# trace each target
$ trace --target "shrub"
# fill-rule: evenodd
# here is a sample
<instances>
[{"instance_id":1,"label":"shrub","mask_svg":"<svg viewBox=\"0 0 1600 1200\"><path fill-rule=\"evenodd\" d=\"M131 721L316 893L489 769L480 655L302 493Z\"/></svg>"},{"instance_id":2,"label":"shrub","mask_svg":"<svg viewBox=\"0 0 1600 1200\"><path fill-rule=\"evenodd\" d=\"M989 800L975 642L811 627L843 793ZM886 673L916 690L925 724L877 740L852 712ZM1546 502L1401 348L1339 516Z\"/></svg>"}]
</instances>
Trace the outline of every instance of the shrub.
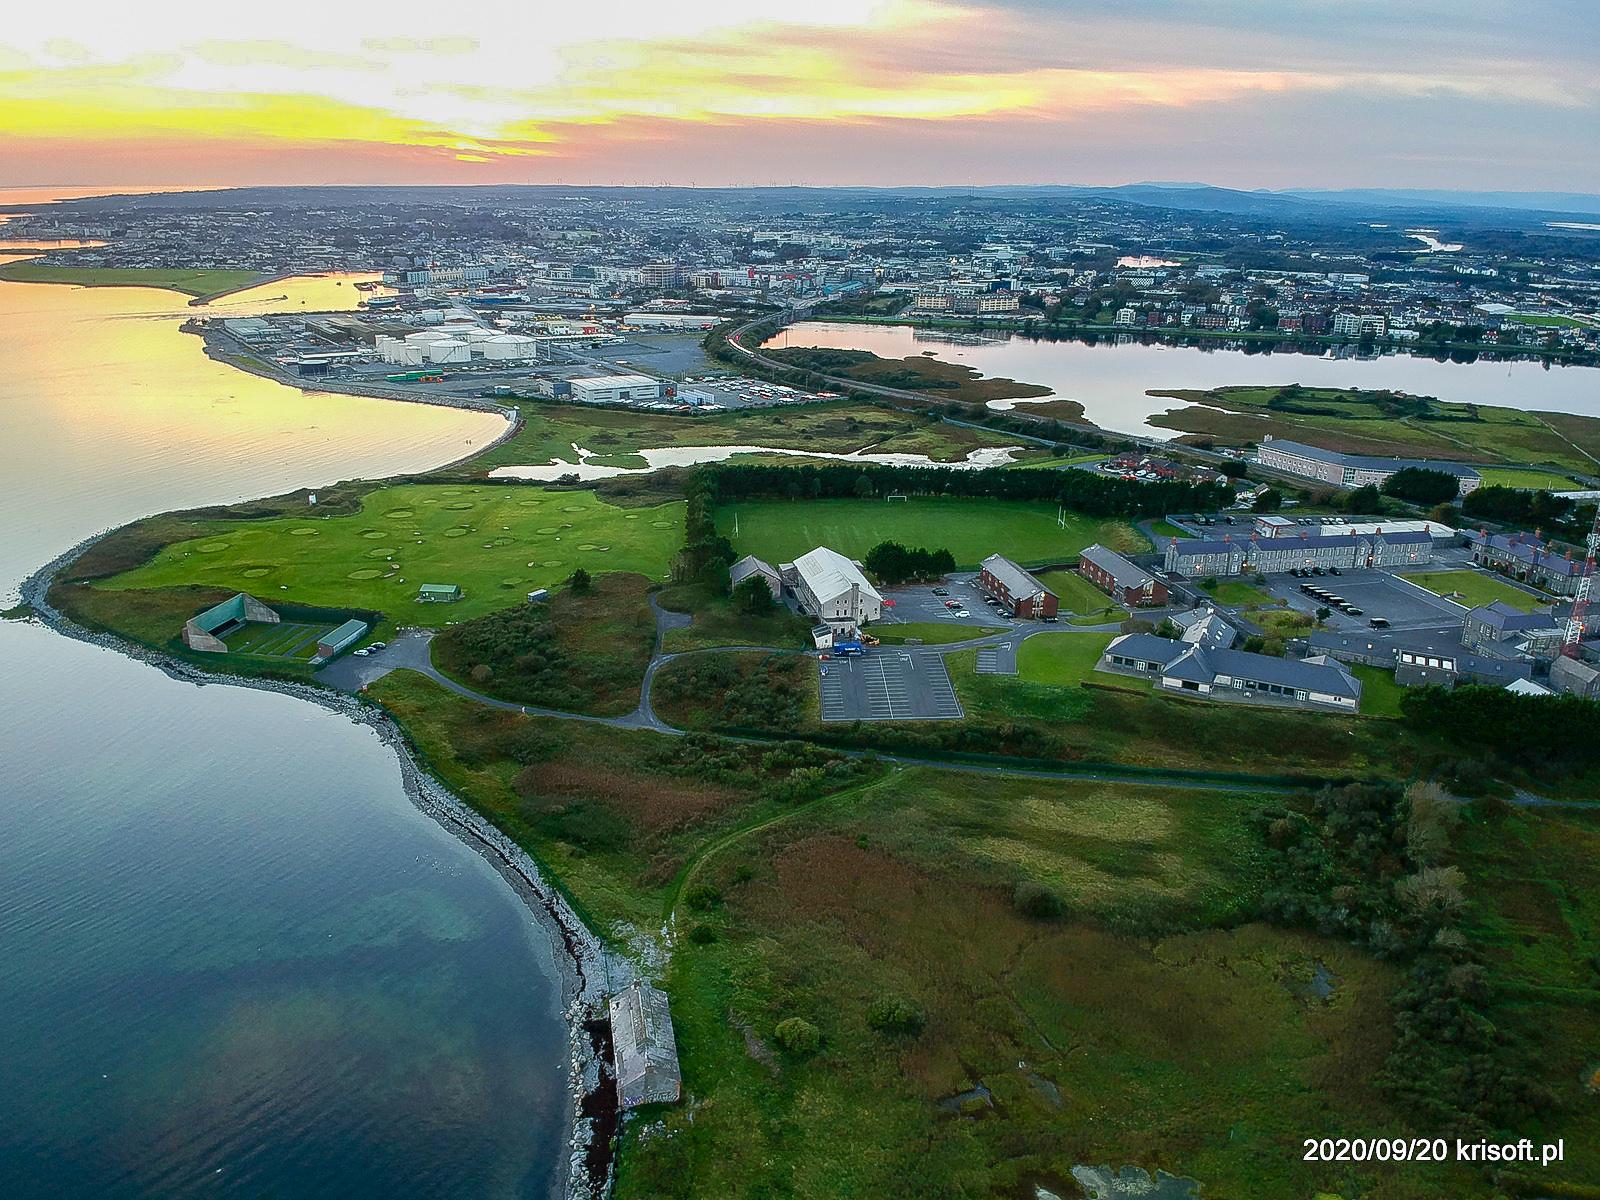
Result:
<instances>
[{"instance_id":1,"label":"shrub","mask_svg":"<svg viewBox=\"0 0 1600 1200\"><path fill-rule=\"evenodd\" d=\"M815 1053L820 1046L821 1034L817 1027L809 1021L800 1017L790 1017L779 1022L774 1029L774 1039L785 1052L796 1057L805 1057Z\"/></svg>"},{"instance_id":2,"label":"shrub","mask_svg":"<svg viewBox=\"0 0 1600 1200\"><path fill-rule=\"evenodd\" d=\"M702 883L688 889L684 896L685 903L690 907L699 910L708 910L720 904L722 900L721 890L712 884Z\"/></svg>"},{"instance_id":3,"label":"shrub","mask_svg":"<svg viewBox=\"0 0 1600 1200\"><path fill-rule=\"evenodd\" d=\"M1065 908L1063 901L1053 890L1035 881L1025 881L1018 883L1013 893L1013 904L1016 910L1023 915L1036 920L1054 920L1063 915Z\"/></svg>"},{"instance_id":4,"label":"shrub","mask_svg":"<svg viewBox=\"0 0 1600 1200\"><path fill-rule=\"evenodd\" d=\"M873 1001L868 1010L867 1023L873 1029L886 1034L912 1036L919 1035L926 1023L926 1017L921 1007L911 1000L895 994L886 994Z\"/></svg>"},{"instance_id":5,"label":"shrub","mask_svg":"<svg viewBox=\"0 0 1600 1200\"><path fill-rule=\"evenodd\" d=\"M488 664L478 663L471 668L469 675L473 682L481 684L488 682L493 677L493 670Z\"/></svg>"},{"instance_id":6,"label":"shrub","mask_svg":"<svg viewBox=\"0 0 1600 1200\"><path fill-rule=\"evenodd\" d=\"M688 937L691 942L697 945L708 945L716 940L716 932L710 925L701 922L693 925L688 932Z\"/></svg>"}]
</instances>

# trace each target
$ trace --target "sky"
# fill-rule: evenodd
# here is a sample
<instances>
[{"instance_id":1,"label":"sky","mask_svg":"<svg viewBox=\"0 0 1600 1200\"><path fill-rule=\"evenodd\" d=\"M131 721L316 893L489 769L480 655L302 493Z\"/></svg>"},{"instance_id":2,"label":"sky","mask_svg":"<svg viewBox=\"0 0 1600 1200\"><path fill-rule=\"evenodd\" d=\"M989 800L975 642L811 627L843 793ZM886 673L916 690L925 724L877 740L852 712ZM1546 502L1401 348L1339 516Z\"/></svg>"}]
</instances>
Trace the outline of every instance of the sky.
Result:
<instances>
[{"instance_id":1,"label":"sky","mask_svg":"<svg viewBox=\"0 0 1600 1200\"><path fill-rule=\"evenodd\" d=\"M28 7L27 18L0 27L0 186L435 183L946 185L1200 181L1231 187L1424 187L1475 190L1600 191L1600 5L1593 0L912 0L489 0L365 3L295 0L240 6L188 0L80 0Z\"/></svg>"}]
</instances>

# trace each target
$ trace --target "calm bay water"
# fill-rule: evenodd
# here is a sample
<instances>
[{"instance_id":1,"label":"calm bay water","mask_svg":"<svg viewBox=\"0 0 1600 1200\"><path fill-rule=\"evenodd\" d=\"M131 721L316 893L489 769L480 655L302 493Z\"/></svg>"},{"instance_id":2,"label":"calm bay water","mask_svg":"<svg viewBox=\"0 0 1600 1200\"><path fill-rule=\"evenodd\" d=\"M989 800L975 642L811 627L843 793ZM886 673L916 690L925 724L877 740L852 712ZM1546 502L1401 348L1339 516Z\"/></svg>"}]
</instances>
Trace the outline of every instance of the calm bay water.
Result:
<instances>
[{"instance_id":1,"label":"calm bay water","mask_svg":"<svg viewBox=\"0 0 1600 1200\"><path fill-rule=\"evenodd\" d=\"M779 332L767 345L867 350L887 359L931 353L941 360L972 366L984 375L1051 387L1054 396L1082 403L1087 419L1106 429L1161 438L1177 437L1177 432L1150 425L1148 417L1182 406L1180 401L1147 396L1147 390L1206 389L1232 385L1287 385L1384 388L1452 401L1521 409L1600 416L1600 368L1548 366L1535 361L1452 363L1399 354L1367 359L1336 359L1289 353L1250 353L1163 344L1052 342L997 335L974 338L906 326L804 321ZM992 407L1011 407L1003 400Z\"/></svg>"},{"instance_id":2,"label":"calm bay water","mask_svg":"<svg viewBox=\"0 0 1600 1200\"><path fill-rule=\"evenodd\" d=\"M371 730L295 698L237 688L180 683L147 666L32 625L0 622L0 963L0 1195L7 1197L545 1197L563 1155L566 1040L553 945L525 907L484 861L417 811L404 796L397 757ZM499 432L498 418L335 396L309 396L209 363L176 323L196 310L154 291L0 284L0 333L9 345L0 382L0 595L83 535L142 514L429 466L460 456ZM272 285L236 306L326 307L325 292L353 304L352 288L328 281Z\"/></svg>"}]
</instances>

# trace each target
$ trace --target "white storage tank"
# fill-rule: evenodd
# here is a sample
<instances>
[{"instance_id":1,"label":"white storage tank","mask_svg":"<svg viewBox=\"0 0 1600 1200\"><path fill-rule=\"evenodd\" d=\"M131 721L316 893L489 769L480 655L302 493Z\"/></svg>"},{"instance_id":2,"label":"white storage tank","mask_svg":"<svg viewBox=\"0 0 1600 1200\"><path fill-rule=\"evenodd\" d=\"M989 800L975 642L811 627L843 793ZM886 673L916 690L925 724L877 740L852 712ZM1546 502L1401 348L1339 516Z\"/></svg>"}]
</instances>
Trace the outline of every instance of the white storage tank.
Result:
<instances>
[{"instance_id":1,"label":"white storage tank","mask_svg":"<svg viewBox=\"0 0 1600 1200\"><path fill-rule=\"evenodd\" d=\"M437 364L465 364L470 362L471 356L467 342L451 339L427 343L427 355L429 362Z\"/></svg>"}]
</instances>

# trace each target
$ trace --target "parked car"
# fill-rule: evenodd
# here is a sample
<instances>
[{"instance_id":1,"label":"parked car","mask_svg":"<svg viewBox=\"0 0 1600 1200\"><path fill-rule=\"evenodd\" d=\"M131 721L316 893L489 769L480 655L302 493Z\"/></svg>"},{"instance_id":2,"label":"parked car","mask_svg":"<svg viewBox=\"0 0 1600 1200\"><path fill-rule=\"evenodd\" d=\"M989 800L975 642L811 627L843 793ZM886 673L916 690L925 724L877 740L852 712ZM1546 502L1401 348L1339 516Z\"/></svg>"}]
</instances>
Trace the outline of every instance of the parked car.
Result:
<instances>
[{"instance_id":1,"label":"parked car","mask_svg":"<svg viewBox=\"0 0 1600 1200\"><path fill-rule=\"evenodd\" d=\"M1336 567L1330 566L1327 569L1329 575L1337 576L1341 574L1340 570Z\"/></svg>"},{"instance_id":2,"label":"parked car","mask_svg":"<svg viewBox=\"0 0 1600 1200\"><path fill-rule=\"evenodd\" d=\"M1354 605L1345 605L1342 610L1348 615L1354 617L1358 617L1364 615L1364 610Z\"/></svg>"},{"instance_id":3,"label":"parked car","mask_svg":"<svg viewBox=\"0 0 1600 1200\"><path fill-rule=\"evenodd\" d=\"M957 609L952 612L952 616L956 618L965 618L970 617L970 612L965 609Z\"/></svg>"},{"instance_id":4,"label":"parked car","mask_svg":"<svg viewBox=\"0 0 1600 1200\"><path fill-rule=\"evenodd\" d=\"M1045 623L1058 623L1059 617L1055 615L1046 615L1041 618Z\"/></svg>"},{"instance_id":5,"label":"parked car","mask_svg":"<svg viewBox=\"0 0 1600 1200\"><path fill-rule=\"evenodd\" d=\"M953 599L948 599L944 601L944 607L948 609L955 609L960 606L960 602Z\"/></svg>"},{"instance_id":6,"label":"parked car","mask_svg":"<svg viewBox=\"0 0 1600 1200\"><path fill-rule=\"evenodd\" d=\"M378 641L373 643L367 648L373 651L378 651L386 648L387 643L382 641Z\"/></svg>"},{"instance_id":7,"label":"parked car","mask_svg":"<svg viewBox=\"0 0 1600 1200\"><path fill-rule=\"evenodd\" d=\"M1369 627L1376 629L1385 629L1390 627L1390 623L1387 619L1380 617L1374 617L1369 620Z\"/></svg>"},{"instance_id":8,"label":"parked car","mask_svg":"<svg viewBox=\"0 0 1600 1200\"><path fill-rule=\"evenodd\" d=\"M1311 568L1312 574L1316 576L1323 576L1325 573L1323 568L1316 566Z\"/></svg>"},{"instance_id":9,"label":"parked car","mask_svg":"<svg viewBox=\"0 0 1600 1200\"><path fill-rule=\"evenodd\" d=\"M931 590L934 596L942 597L950 595L947 589L941 587L937 587Z\"/></svg>"}]
</instances>

